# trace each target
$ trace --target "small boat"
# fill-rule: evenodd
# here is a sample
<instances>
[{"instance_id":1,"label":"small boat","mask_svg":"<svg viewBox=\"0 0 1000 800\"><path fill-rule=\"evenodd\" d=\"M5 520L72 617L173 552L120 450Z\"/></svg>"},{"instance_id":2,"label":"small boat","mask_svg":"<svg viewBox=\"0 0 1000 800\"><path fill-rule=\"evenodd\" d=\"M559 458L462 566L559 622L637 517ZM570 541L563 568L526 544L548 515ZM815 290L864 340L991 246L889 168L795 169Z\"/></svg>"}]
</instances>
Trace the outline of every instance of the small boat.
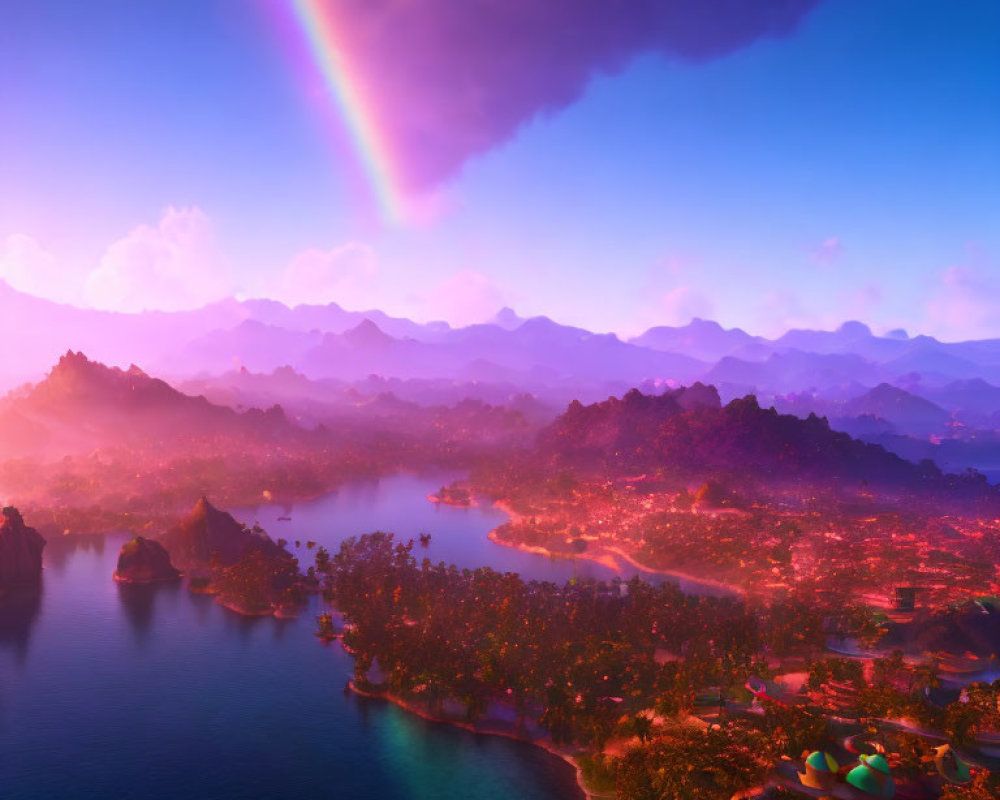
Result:
<instances>
[{"instance_id":1,"label":"small boat","mask_svg":"<svg viewBox=\"0 0 1000 800\"><path fill-rule=\"evenodd\" d=\"M276 521L282 521L284 522L291 521L291 517L289 516L279 516Z\"/></svg>"}]
</instances>

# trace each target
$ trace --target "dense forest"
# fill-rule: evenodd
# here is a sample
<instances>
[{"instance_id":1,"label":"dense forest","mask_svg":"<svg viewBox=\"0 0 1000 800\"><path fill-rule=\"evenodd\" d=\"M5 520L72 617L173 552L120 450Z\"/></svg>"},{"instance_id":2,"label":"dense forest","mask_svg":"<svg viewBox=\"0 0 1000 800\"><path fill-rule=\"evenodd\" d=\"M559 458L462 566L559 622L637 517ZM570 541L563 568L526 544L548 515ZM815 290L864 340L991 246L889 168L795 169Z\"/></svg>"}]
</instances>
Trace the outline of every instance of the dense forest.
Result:
<instances>
[{"instance_id":1,"label":"dense forest","mask_svg":"<svg viewBox=\"0 0 1000 800\"><path fill-rule=\"evenodd\" d=\"M528 739L539 732L556 745L572 748L597 783L616 783L620 798L727 798L740 789L759 784L781 759L832 744L835 734L830 712L874 723L900 714L945 731L957 743L968 743L976 732L1000 723L996 705L1000 684L976 686L972 702L935 706L924 691L937 681L934 665L908 665L899 653L876 661L874 676L863 675L859 662L831 659L823 651L824 636L831 631L874 643L886 633L883 623L862 606L828 606L803 596L752 607L740 599L688 596L671 584L655 586L639 581L535 583L489 569L463 570L414 558L412 543L397 543L390 534L376 533L345 541L334 556L321 551L315 568L324 578L326 597L348 620L343 643L355 656L355 686L421 704L431 716L446 716L445 705L459 701L466 723L486 717L497 703L516 713L516 728ZM778 660L807 670L813 694L807 704L767 703L753 711L747 681L772 678ZM926 766L918 757L902 774L919 776ZM833 707L825 691L832 685L844 685ZM917 753L928 748L918 741L908 743Z\"/></svg>"}]
</instances>

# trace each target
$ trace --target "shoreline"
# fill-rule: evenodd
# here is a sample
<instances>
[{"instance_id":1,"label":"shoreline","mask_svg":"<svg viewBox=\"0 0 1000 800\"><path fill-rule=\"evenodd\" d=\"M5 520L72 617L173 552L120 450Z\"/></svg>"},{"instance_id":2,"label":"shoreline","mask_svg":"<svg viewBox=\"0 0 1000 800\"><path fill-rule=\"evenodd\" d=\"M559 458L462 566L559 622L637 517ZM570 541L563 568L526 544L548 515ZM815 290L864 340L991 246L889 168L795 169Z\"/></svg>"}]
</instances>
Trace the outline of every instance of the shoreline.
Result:
<instances>
[{"instance_id":1,"label":"shoreline","mask_svg":"<svg viewBox=\"0 0 1000 800\"><path fill-rule=\"evenodd\" d=\"M700 577L692 574L676 570L658 569L646 566L637 561L631 556L617 547L603 547L604 551L622 559L634 567L648 573L673 577L692 583L696 583L724 590L738 596L745 596L746 592L737 586L713 579Z\"/></svg>"},{"instance_id":2,"label":"shoreline","mask_svg":"<svg viewBox=\"0 0 1000 800\"><path fill-rule=\"evenodd\" d=\"M385 701L427 721L447 725L480 735L496 736L525 743L542 749L569 764L575 771L576 782L585 800L610 800L616 796L593 793L586 785L581 767L574 755L548 740L522 736L513 732L479 727L475 724L436 716L413 703L386 691L372 691L359 688L351 678L347 684L350 691L361 697Z\"/></svg>"},{"instance_id":3,"label":"shoreline","mask_svg":"<svg viewBox=\"0 0 1000 800\"><path fill-rule=\"evenodd\" d=\"M255 610L250 609L240 604L236 601L223 599L220 595L215 594L215 602L222 607L236 614L247 617L254 617L275 616L275 609L272 607L266 609L262 608Z\"/></svg>"},{"instance_id":4,"label":"shoreline","mask_svg":"<svg viewBox=\"0 0 1000 800\"><path fill-rule=\"evenodd\" d=\"M247 607L234 600L225 599L216 592L214 597L217 604L231 612L246 617L254 618L271 616L277 619L297 619L301 613L301 608L276 605L272 605L266 608L262 606L256 609Z\"/></svg>"},{"instance_id":5,"label":"shoreline","mask_svg":"<svg viewBox=\"0 0 1000 800\"><path fill-rule=\"evenodd\" d=\"M131 586L138 586L153 585L182 580L184 576L180 574L173 576L139 580L119 575L117 571L112 576L114 581L119 584Z\"/></svg>"},{"instance_id":6,"label":"shoreline","mask_svg":"<svg viewBox=\"0 0 1000 800\"><path fill-rule=\"evenodd\" d=\"M582 559L594 562L613 570L620 572L619 566L612 556L595 554L596 555L560 553L554 552L540 545L531 545L509 542L496 535L496 528L487 533L487 539L495 544L528 553L549 558L567 560Z\"/></svg>"},{"instance_id":7,"label":"shoreline","mask_svg":"<svg viewBox=\"0 0 1000 800\"><path fill-rule=\"evenodd\" d=\"M745 590L724 582L702 577L676 570L658 569L644 565L619 548L604 546L591 553L586 552L579 554L565 554L554 552L540 545L527 545L504 540L497 535L497 527L487 534L488 539L498 545L537 555L568 560L579 559L588 560L614 570L620 574L623 570L617 559L621 559L634 568L650 574L673 578L692 584L697 584L723 591L738 597L746 597ZM495 502L494 506L508 514L507 509Z\"/></svg>"}]
</instances>

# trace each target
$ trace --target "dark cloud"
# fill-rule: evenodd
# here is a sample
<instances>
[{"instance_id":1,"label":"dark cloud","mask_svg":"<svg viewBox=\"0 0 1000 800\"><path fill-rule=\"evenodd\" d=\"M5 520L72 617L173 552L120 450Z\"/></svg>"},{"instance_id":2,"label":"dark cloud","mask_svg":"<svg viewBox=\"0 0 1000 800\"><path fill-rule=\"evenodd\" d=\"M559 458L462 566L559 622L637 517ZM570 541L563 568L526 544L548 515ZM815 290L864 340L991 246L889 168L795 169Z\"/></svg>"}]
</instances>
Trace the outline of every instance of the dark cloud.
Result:
<instances>
[{"instance_id":1,"label":"dark cloud","mask_svg":"<svg viewBox=\"0 0 1000 800\"><path fill-rule=\"evenodd\" d=\"M762 38L787 35L820 0L326 0L335 15L354 71L375 111L409 185L423 188L454 174L468 157L485 151L510 137L522 123L538 114L560 110L578 98L594 74L615 74L640 53L655 52L668 57L692 61L715 59Z\"/></svg>"}]
</instances>

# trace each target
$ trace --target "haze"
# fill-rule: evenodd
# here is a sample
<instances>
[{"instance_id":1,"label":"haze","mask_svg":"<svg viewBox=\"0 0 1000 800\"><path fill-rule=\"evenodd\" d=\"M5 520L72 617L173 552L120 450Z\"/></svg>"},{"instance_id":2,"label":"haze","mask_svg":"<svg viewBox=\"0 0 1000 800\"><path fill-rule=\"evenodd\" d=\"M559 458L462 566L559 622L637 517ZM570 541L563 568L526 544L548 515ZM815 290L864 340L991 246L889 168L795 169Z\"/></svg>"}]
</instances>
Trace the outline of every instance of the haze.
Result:
<instances>
[{"instance_id":1,"label":"haze","mask_svg":"<svg viewBox=\"0 0 1000 800\"><path fill-rule=\"evenodd\" d=\"M349 797L353 800L806 800L987 800L1000 794L1000 4L983 0L97 0L0 0L0 795L11 800Z\"/></svg>"}]
</instances>

